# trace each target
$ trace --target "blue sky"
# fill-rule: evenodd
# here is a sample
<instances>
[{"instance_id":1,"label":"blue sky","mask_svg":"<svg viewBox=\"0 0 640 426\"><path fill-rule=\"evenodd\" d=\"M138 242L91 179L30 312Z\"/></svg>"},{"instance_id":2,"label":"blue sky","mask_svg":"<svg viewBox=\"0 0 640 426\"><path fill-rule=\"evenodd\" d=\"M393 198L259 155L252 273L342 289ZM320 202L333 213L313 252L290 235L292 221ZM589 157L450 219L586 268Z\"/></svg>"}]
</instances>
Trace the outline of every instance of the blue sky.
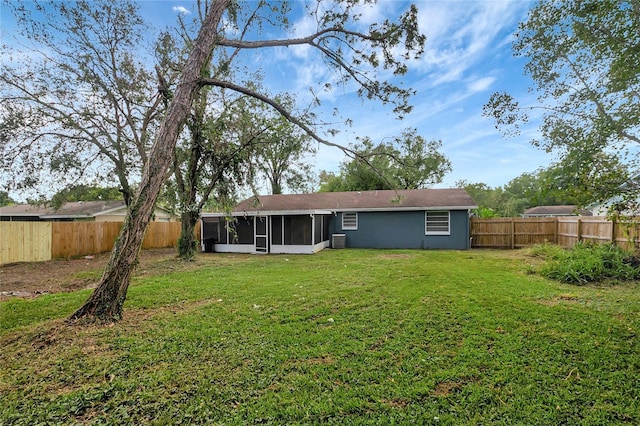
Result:
<instances>
[{"instance_id":1,"label":"blue sky","mask_svg":"<svg viewBox=\"0 0 640 426\"><path fill-rule=\"evenodd\" d=\"M395 81L413 89L418 93L410 100L415 110L401 121L395 118L391 107L359 99L354 94L354 87L333 85L331 91L321 93L322 106L317 112L325 120L336 120L330 113L337 108L343 117L353 121L350 127L345 126L337 136L322 135L333 142L345 145L356 142L356 136L367 136L377 143L400 134L405 128L416 128L424 138L441 140L443 153L450 159L453 169L437 187L451 187L456 181L482 182L494 187L503 185L525 172L533 172L550 164L552 156L532 146L529 142L537 134L535 117L518 138L505 139L495 128L492 121L482 116L482 107L494 91L508 91L525 105L533 104L535 97L527 92L532 82L523 72L525 60L513 58L511 47L512 38L519 22L525 19L532 2L520 0L416 0L419 11L420 31L427 36L425 55L409 63L409 74ZM244 57L248 64L261 67L265 76L264 85L273 93L287 91L296 94L301 105L309 104L309 86L318 90L327 82L333 82L335 78L314 52L307 48L295 47L250 52ZM174 25L178 13L189 15L194 9L194 1L168 0L140 0L141 15L158 28ZM407 1L380 0L376 6L366 9L364 23L379 21L396 15L407 7ZM320 145L314 161L316 170L337 171L343 158L342 151ZM315 29L307 16L302 13L301 2L293 2L298 7L292 16L291 34L297 35L307 34ZM2 19L4 36L11 26L3 12ZM279 39L286 35L275 28L268 34Z\"/></svg>"},{"instance_id":2,"label":"blue sky","mask_svg":"<svg viewBox=\"0 0 640 426\"><path fill-rule=\"evenodd\" d=\"M395 119L390 107L358 99L353 94L354 87L336 87L321 96L325 120L332 120L331 113L334 108L340 109L342 118L351 118L352 124L330 140L345 145L356 141L356 136L369 136L375 143L399 135L404 128L416 128L424 138L442 140L442 152L450 159L453 169L437 187L448 187L460 180L485 183L493 187L503 185L525 172L532 172L549 165L553 158L528 142L537 135L535 118L519 137L506 139L496 130L492 121L482 116L482 107L494 91L507 91L525 103L533 103L534 98L528 91L532 81L523 73L524 59L513 57L511 47L513 34L533 3L529 1L513 0L450 1L420 0L415 2L419 10L420 31L427 35L426 50L422 58L409 64L410 72L398 81L416 90L417 94L411 101L415 110L401 121ZM303 48L281 48L251 54L264 70L266 86L274 92L285 91L296 93L302 105L308 101L309 86L317 87L334 78L313 52ZM365 21L378 21L396 14L407 7L407 2L382 0L375 7L367 10ZM320 146L315 161L317 170L337 171L344 155L335 148ZM143 13L153 8L158 17L190 10L192 2L143 2ZM292 20L292 31L295 35L308 34L312 29L309 20L299 12Z\"/></svg>"}]
</instances>

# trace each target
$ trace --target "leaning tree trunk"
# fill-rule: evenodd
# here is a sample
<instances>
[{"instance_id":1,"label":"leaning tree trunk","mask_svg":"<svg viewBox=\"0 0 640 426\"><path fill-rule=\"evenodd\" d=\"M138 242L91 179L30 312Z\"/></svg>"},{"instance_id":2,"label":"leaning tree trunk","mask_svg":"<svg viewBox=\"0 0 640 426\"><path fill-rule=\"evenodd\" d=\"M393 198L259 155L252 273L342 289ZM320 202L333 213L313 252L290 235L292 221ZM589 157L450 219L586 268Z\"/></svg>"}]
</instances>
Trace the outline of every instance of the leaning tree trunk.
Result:
<instances>
[{"instance_id":1,"label":"leaning tree trunk","mask_svg":"<svg viewBox=\"0 0 640 426\"><path fill-rule=\"evenodd\" d=\"M124 224L99 284L89 299L70 317L71 321L85 318L89 320L111 322L121 319L123 307L131 277L135 268L147 226L152 217L154 206L171 162L176 142L185 120L189 113L191 104L201 84L201 70L209 59L217 38L217 29L223 13L227 7L229 0L214 0L211 5L196 39L166 116L159 130L142 175L140 186L130 206Z\"/></svg>"}]
</instances>

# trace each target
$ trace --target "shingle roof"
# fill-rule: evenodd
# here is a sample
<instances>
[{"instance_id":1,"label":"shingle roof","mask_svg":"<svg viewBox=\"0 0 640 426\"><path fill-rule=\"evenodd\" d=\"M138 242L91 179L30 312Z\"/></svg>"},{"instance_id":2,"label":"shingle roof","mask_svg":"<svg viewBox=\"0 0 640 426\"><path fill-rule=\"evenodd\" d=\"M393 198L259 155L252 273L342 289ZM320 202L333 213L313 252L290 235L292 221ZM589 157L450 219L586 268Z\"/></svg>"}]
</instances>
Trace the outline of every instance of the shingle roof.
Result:
<instances>
[{"instance_id":1,"label":"shingle roof","mask_svg":"<svg viewBox=\"0 0 640 426\"><path fill-rule=\"evenodd\" d=\"M233 211L240 212L273 211L301 211L324 210L336 211L424 209L470 209L478 207L464 189L420 189L418 190L386 190L351 192L329 192L305 194L263 195L246 199L235 207Z\"/></svg>"},{"instance_id":2,"label":"shingle roof","mask_svg":"<svg viewBox=\"0 0 640 426\"><path fill-rule=\"evenodd\" d=\"M577 210L577 207L574 205L559 205L557 206L539 206L528 209L522 214L525 216L566 216L575 215L590 216L593 214L587 210Z\"/></svg>"},{"instance_id":3,"label":"shingle roof","mask_svg":"<svg viewBox=\"0 0 640 426\"><path fill-rule=\"evenodd\" d=\"M66 203L56 210L50 207L39 206L26 204L2 207L0 209L0 216L35 216L43 218L52 217L68 217L72 218L83 217L92 217L101 213L117 210L125 207L124 201L88 201L86 202L72 202Z\"/></svg>"}]
</instances>

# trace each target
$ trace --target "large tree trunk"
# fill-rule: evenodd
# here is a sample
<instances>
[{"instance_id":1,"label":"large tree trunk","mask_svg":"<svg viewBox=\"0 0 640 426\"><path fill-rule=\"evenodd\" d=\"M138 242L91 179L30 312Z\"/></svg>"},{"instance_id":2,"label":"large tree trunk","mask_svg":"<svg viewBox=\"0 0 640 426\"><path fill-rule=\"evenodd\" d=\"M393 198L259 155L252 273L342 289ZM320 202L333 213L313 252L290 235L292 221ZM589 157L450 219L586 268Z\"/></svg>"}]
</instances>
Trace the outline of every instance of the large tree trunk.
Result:
<instances>
[{"instance_id":1,"label":"large tree trunk","mask_svg":"<svg viewBox=\"0 0 640 426\"><path fill-rule=\"evenodd\" d=\"M140 186L132 202L123 226L108 263L98 286L89 299L70 317L71 321L83 318L93 321L113 322L121 319L123 306L132 274L135 268L147 226L152 217L154 206L172 159L176 142L185 120L189 113L192 101L201 85L201 71L210 57L212 51L216 44L218 26L229 0L213 0L200 30L191 53L183 71L182 77L148 158L141 180Z\"/></svg>"},{"instance_id":2,"label":"large tree trunk","mask_svg":"<svg viewBox=\"0 0 640 426\"><path fill-rule=\"evenodd\" d=\"M177 158L174 167L174 173L180 193L180 202L182 211L181 218L181 233L178 244L178 256L184 260L191 261L195 256L197 243L194 234L195 225L199 217L201 207L197 202L197 195L199 184L199 165L202 159L202 146L207 142L203 133L204 121L204 113L207 103L206 93L203 89L193 103L194 107L191 118L186 124L191 133L191 147L187 164L187 169L183 180ZM208 77L208 71L203 70L202 73Z\"/></svg>"},{"instance_id":3,"label":"large tree trunk","mask_svg":"<svg viewBox=\"0 0 640 426\"><path fill-rule=\"evenodd\" d=\"M196 254L197 248L197 239L194 233L196 224L199 217L199 211L189 211L181 213L181 233L178 245L178 255L181 259L189 261L193 260Z\"/></svg>"},{"instance_id":4,"label":"large tree trunk","mask_svg":"<svg viewBox=\"0 0 640 426\"><path fill-rule=\"evenodd\" d=\"M273 195L277 195L282 194L282 191L281 176L271 175L269 178L271 184L272 192Z\"/></svg>"}]
</instances>

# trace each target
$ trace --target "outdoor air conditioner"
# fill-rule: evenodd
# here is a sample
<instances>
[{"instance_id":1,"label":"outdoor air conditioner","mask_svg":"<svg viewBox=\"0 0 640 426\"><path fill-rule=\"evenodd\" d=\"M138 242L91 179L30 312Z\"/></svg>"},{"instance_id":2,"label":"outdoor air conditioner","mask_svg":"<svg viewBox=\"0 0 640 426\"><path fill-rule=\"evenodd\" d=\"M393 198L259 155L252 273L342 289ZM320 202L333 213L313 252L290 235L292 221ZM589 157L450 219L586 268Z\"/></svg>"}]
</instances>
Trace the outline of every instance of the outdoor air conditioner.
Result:
<instances>
[{"instance_id":1,"label":"outdoor air conditioner","mask_svg":"<svg viewBox=\"0 0 640 426\"><path fill-rule=\"evenodd\" d=\"M344 234L332 234L332 248L337 249L342 249L346 247L346 235Z\"/></svg>"}]
</instances>

